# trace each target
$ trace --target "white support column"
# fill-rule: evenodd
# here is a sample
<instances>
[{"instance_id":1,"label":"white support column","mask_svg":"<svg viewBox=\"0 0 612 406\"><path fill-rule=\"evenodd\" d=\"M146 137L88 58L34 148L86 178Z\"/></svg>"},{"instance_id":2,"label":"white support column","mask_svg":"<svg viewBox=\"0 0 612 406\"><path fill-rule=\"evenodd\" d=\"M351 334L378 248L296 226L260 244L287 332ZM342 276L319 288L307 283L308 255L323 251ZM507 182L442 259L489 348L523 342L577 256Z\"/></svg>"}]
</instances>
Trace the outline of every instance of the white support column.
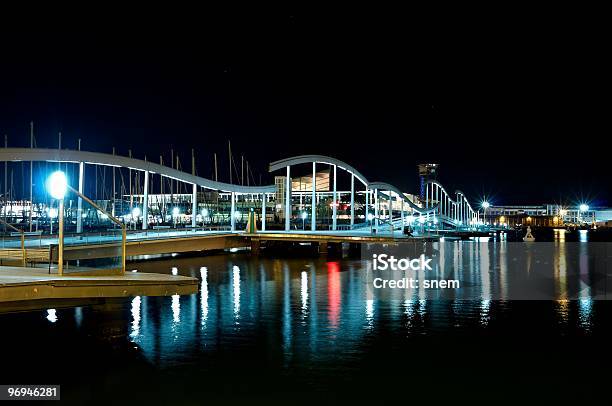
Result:
<instances>
[{"instance_id":1,"label":"white support column","mask_svg":"<svg viewBox=\"0 0 612 406\"><path fill-rule=\"evenodd\" d=\"M82 233L82 198L78 196L77 207L77 228L76 233ZM83 194L84 180L84 162L79 162L79 180L78 189L79 193Z\"/></svg>"},{"instance_id":2,"label":"white support column","mask_svg":"<svg viewBox=\"0 0 612 406\"><path fill-rule=\"evenodd\" d=\"M354 214L355 216L354 207L354 201L355 203L354 194L355 193L354 186L354 182L355 178L354 174L351 174L351 200L350 205L351 203L350 214L350 222L351 230L354 226Z\"/></svg>"},{"instance_id":3,"label":"white support column","mask_svg":"<svg viewBox=\"0 0 612 406\"><path fill-rule=\"evenodd\" d=\"M235 231L236 227L235 220L235 192L231 192L231 208L230 217L231 227L231 231Z\"/></svg>"},{"instance_id":4,"label":"white support column","mask_svg":"<svg viewBox=\"0 0 612 406\"><path fill-rule=\"evenodd\" d=\"M290 170L290 166L287 166L286 171L285 195L285 231L290 231L291 204L291 185Z\"/></svg>"},{"instance_id":5,"label":"white support column","mask_svg":"<svg viewBox=\"0 0 612 406\"><path fill-rule=\"evenodd\" d=\"M333 165L333 191L332 224L332 230L336 231L337 227L337 166Z\"/></svg>"},{"instance_id":6,"label":"white support column","mask_svg":"<svg viewBox=\"0 0 612 406\"><path fill-rule=\"evenodd\" d=\"M439 203L439 189L437 184L435 185L434 186L435 199L437 206L437 210L439 213L440 208Z\"/></svg>"},{"instance_id":7,"label":"white support column","mask_svg":"<svg viewBox=\"0 0 612 406\"><path fill-rule=\"evenodd\" d=\"M405 227L404 220L404 201L403 196L400 196L401 215L401 232L403 236L404 225Z\"/></svg>"},{"instance_id":8,"label":"white support column","mask_svg":"<svg viewBox=\"0 0 612 406\"><path fill-rule=\"evenodd\" d=\"M374 213L375 227L377 227L378 229L379 223L379 206L378 189L374 189Z\"/></svg>"},{"instance_id":9,"label":"white support column","mask_svg":"<svg viewBox=\"0 0 612 406\"><path fill-rule=\"evenodd\" d=\"M192 227L194 228L196 227L196 223L197 207L198 207L197 202L197 185L193 183L192 196Z\"/></svg>"},{"instance_id":10,"label":"white support column","mask_svg":"<svg viewBox=\"0 0 612 406\"><path fill-rule=\"evenodd\" d=\"M369 220L368 221L368 216L370 208L369 209L370 199L370 193L366 184L365 195L366 193L365 200L366 198L365 211L365 223L367 224Z\"/></svg>"},{"instance_id":11,"label":"white support column","mask_svg":"<svg viewBox=\"0 0 612 406\"><path fill-rule=\"evenodd\" d=\"M311 231L316 231L316 162L312 162L312 185L311 206Z\"/></svg>"},{"instance_id":12,"label":"white support column","mask_svg":"<svg viewBox=\"0 0 612 406\"><path fill-rule=\"evenodd\" d=\"M429 195L428 190L429 192L429 183L426 183L425 194L425 208L428 208L429 202L428 204Z\"/></svg>"},{"instance_id":13,"label":"white support column","mask_svg":"<svg viewBox=\"0 0 612 406\"><path fill-rule=\"evenodd\" d=\"M148 198L149 188L149 172L145 170L144 175L144 194L142 212L142 228L143 230L147 230L148 226L148 204L149 196Z\"/></svg>"},{"instance_id":14,"label":"white support column","mask_svg":"<svg viewBox=\"0 0 612 406\"><path fill-rule=\"evenodd\" d=\"M266 229L266 212L267 198L267 194L264 192L262 195L262 231L265 231Z\"/></svg>"}]
</instances>

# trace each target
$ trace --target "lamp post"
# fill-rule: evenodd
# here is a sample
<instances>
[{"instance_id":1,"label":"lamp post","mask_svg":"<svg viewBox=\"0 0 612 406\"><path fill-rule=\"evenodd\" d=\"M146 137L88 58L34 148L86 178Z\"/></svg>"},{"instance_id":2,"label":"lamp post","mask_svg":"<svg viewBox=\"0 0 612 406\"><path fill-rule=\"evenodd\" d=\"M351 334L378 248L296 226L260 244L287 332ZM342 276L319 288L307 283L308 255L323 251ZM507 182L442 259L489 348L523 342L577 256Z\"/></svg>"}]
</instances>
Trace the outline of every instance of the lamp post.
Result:
<instances>
[{"instance_id":1,"label":"lamp post","mask_svg":"<svg viewBox=\"0 0 612 406\"><path fill-rule=\"evenodd\" d=\"M583 213L587 212L589 210L589 206L588 205L583 203L584 204L580 204L579 209L580 214L580 218L579 221L582 222L583 220Z\"/></svg>"},{"instance_id":2,"label":"lamp post","mask_svg":"<svg viewBox=\"0 0 612 406\"><path fill-rule=\"evenodd\" d=\"M63 171L56 171L50 175L50 176L47 180L46 187L52 197L58 200L59 205L58 210L59 221L58 222L58 275L63 275L63 259L64 237L64 198L68 188L66 176Z\"/></svg>"},{"instance_id":3,"label":"lamp post","mask_svg":"<svg viewBox=\"0 0 612 406\"><path fill-rule=\"evenodd\" d=\"M174 227L175 229L177 225L177 220L180 213L180 211L178 207L174 207L172 211Z\"/></svg>"},{"instance_id":4,"label":"lamp post","mask_svg":"<svg viewBox=\"0 0 612 406\"><path fill-rule=\"evenodd\" d=\"M490 203L486 200L482 202L483 214L483 226L486 226L486 209L490 207Z\"/></svg>"},{"instance_id":5,"label":"lamp post","mask_svg":"<svg viewBox=\"0 0 612 406\"><path fill-rule=\"evenodd\" d=\"M204 228L205 221L208 216L209 212L208 209L204 208L201 213L202 217L202 225Z\"/></svg>"},{"instance_id":6,"label":"lamp post","mask_svg":"<svg viewBox=\"0 0 612 406\"><path fill-rule=\"evenodd\" d=\"M137 228L138 220L139 216L141 215L141 211L139 207L134 207L132 210L132 218L134 226L134 230L135 229Z\"/></svg>"},{"instance_id":7,"label":"lamp post","mask_svg":"<svg viewBox=\"0 0 612 406\"><path fill-rule=\"evenodd\" d=\"M301 217L303 221L303 230L305 230L305 221L307 217L307 214L304 210L301 214Z\"/></svg>"}]
</instances>

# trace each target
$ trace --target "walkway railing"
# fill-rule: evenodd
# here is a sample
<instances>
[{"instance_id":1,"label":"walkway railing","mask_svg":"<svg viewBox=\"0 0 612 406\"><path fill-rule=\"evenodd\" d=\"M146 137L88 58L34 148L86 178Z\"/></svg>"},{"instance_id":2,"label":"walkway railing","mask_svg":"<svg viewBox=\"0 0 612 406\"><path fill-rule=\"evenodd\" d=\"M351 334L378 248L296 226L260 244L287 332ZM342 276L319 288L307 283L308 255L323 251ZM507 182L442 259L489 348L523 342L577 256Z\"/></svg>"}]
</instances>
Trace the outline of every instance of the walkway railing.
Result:
<instances>
[{"instance_id":1,"label":"walkway railing","mask_svg":"<svg viewBox=\"0 0 612 406\"><path fill-rule=\"evenodd\" d=\"M11 248L4 248L4 236L3 239L3 247L0 251L0 258L15 259L21 257L22 266L26 266L26 258L25 239L25 235L23 230L17 228L1 219L0 218L0 223L1 223L14 231L19 234L20 247L19 251Z\"/></svg>"}]
</instances>

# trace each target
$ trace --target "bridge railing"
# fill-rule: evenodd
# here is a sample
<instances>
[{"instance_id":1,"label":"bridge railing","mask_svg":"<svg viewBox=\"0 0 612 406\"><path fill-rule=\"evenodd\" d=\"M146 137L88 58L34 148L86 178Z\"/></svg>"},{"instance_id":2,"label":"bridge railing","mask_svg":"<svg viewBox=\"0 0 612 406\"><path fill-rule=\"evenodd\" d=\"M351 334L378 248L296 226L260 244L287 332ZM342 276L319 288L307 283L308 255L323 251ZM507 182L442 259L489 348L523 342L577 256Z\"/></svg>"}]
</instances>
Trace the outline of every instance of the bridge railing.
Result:
<instances>
[{"instance_id":1,"label":"bridge railing","mask_svg":"<svg viewBox=\"0 0 612 406\"><path fill-rule=\"evenodd\" d=\"M5 243L4 236L2 238L2 248L0 251L0 263L7 261L9 262L14 261L19 261L22 266L26 266L26 260L25 237L24 231L17 228L1 219L0 218L0 223L12 230L13 230L9 237L14 237L18 238L13 246L12 244L5 247Z\"/></svg>"}]
</instances>

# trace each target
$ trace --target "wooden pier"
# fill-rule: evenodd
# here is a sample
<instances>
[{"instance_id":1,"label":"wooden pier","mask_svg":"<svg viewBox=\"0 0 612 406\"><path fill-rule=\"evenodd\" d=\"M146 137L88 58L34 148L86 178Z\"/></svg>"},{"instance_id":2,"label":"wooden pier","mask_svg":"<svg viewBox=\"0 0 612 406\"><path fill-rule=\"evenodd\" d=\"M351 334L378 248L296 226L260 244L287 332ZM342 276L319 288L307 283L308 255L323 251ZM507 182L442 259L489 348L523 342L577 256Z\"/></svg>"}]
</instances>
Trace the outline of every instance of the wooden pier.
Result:
<instances>
[{"instance_id":1,"label":"wooden pier","mask_svg":"<svg viewBox=\"0 0 612 406\"><path fill-rule=\"evenodd\" d=\"M46 268L0 267L0 313L4 312L40 308L40 305L50 300L59 301L80 299L85 300L107 298L115 298L139 296L160 296L183 295L197 293L198 285L198 278L161 274L130 272L125 273L92 271L85 269L74 269L72 273L61 276L47 273Z\"/></svg>"}]
</instances>

